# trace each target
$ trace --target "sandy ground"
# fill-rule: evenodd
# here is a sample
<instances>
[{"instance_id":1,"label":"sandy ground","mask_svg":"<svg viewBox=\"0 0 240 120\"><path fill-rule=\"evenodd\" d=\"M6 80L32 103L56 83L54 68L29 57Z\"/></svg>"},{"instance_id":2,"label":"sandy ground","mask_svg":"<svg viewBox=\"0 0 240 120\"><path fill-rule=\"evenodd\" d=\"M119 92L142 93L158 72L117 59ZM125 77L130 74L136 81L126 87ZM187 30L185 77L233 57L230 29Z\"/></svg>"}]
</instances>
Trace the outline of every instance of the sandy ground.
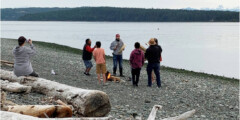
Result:
<instances>
[{"instance_id":1,"label":"sandy ground","mask_svg":"<svg viewBox=\"0 0 240 120\"><path fill-rule=\"evenodd\" d=\"M100 85L99 86L95 72L95 62L90 76L85 76L83 73L85 68L82 59L80 50L54 44L39 42L33 42L37 49L37 55L32 58L32 64L34 69L41 77L80 88L100 90L106 92L109 96L112 107L111 112L108 114L115 118L120 119L124 119L131 116L134 114L141 116L145 119L147 118L153 106L157 104L162 105L163 109L157 113L157 119L178 115L189 110L196 109L197 111L195 115L189 119L198 120L224 120L222 119L231 120L235 120L239 119L239 80L204 74L170 68L162 67L161 72L162 87L159 90L155 82L152 88L147 87L147 76L145 67L142 68L139 87L133 87L130 81L128 81L131 73L128 61L124 61L123 65L124 67L124 73L126 77L120 78L126 82L117 83L111 82L106 86ZM7 98L19 104L48 104L41 101L43 99L47 97L41 94L35 93L24 95L9 92ZM1 39L1 59L4 60L13 61L12 50L17 44L17 40L5 39ZM112 60L109 56L107 60L107 67L110 72L112 72ZM58 75L51 75L50 73L53 68ZM14 69L6 66L1 66L3 69L12 70Z\"/></svg>"}]
</instances>

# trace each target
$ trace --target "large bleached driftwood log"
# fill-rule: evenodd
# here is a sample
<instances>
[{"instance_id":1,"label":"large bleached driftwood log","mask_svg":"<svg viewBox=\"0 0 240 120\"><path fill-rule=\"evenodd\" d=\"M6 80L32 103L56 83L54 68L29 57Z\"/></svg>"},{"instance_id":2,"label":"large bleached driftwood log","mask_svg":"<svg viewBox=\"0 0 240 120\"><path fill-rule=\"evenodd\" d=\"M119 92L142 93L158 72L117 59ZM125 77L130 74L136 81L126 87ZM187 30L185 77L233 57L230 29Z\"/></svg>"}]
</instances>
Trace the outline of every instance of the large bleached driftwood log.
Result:
<instances>
[{"instance_id":1,"label":"large bleached driftwood log","mask_svg":"<svg viewBox=\"0 0 240 120\"><path fill-rule=\"evenodd\" d=\"M2 120L55 120L57 119L55 118L39 118L26 115L24 115L16 113L4 111L0 111L0 115ZM83 117L81 118L58 118L57 120L111 120L111 118L109 117L103 117L99 118L95 117L96 118L92 117L88 118Z\"/></svg>"},{"instance_id":2,"label":"large bleached driftwood log","mask_svg":"<svg viewBox=\"0 0 240 120\"><path fill-rule=\"evenodd\" d=\"M3 90L5 90L11 92L15 92L19 93L23 92L27 93L31 92L31 88L33 87L29 86L22 85L17 82L10 82L6 80L0 80L1 88Z\"/></svg>"},{"instance_id":3,"label":"large bleached driftwood log","mask_svg":"<svg viewBox=\"0 0 240 120\"><path fill-rule=\"evenodd\" d=\"M11 82L18 82L21 84L25 85L32 86L32 90L38 92L54 97L66 102L74 107L74 108L80 115L88 117L100 117L104 116L110 112L111 106L109 100L109 98L106 93L96 90L89 90L73 87L63 84L41 78L27 77L16 77L11 71L1 70L0 75L1 79L10 81Z\"/></svg>"}]
</instances>

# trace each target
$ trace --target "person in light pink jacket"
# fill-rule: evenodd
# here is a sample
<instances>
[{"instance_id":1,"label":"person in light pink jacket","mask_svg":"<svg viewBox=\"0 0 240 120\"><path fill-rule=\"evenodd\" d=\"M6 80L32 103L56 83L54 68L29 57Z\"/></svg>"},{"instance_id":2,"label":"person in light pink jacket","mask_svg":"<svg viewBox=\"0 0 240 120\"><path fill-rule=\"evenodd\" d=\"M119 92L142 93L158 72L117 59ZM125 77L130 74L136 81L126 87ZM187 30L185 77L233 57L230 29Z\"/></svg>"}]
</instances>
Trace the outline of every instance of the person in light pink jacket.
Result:
<instances>
[{"instance_id":1,"label":"person in light pink jacket","mask_svg":"<svg viewBox=\"0 0 240 120\"><path fill-rule=\"evenodd\" d=\"M130 57L130 61L132 77L132 82L133 86L138 86L138 85L140 74L141 69L144 64L144 52L138 48L140 48L140 43L136 42L135 44L135 48L131 53Z\"/></svg>"}]
</instances>

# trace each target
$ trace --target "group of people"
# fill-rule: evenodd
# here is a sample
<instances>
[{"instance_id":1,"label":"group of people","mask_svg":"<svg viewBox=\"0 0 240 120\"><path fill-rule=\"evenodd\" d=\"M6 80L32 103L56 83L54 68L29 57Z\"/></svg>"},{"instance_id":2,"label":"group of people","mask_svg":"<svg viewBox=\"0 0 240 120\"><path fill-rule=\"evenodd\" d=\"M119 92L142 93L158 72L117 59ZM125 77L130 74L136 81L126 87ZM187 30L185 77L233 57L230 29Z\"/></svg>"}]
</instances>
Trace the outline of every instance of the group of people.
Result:
<instances>
[{"instance_id":1,"label":"group of people","mask_svg":"<svg viewBox=\"0 0 240 120\"><path fill-rule=\"evenodd\" d=\"M144 64L144 60L148 60L147 70L148 78L148 87L152 87L153 77L153 71L155 74L158 88L159 87L161 87L160 72L160 65L162 49L160 45L158 45L158 41L156 38L152 38L148 41L149 46L146 50L141 46L139 42L136 42L134 46L135 48L131 53L129 61L130 61L132 78L132 83L134 86L138 86L141 69ZM91 60L93 55L95 62L96 60L96 71L98 78L99 83L101 83L101 75L103 79L103 83L105 84L107 80L106 79L105 73L107 72L106 66L106 62L105 53L103 48L101 48L101 42L97 41L95 46L91 49L91 41L90 39L86 39L86 43L83 48L83 53L82 58L86 67L86 69L84 73L86 75L90 75L89 73L91 69L93 66ZM110 48L113 52L113 76L116 76L117 67L119 64L119 68L120 76L124 78L123 72L122 59L122 51L124 44L122 40L120 39L120 35L116 33L116 39L111 43Z\"/></svg>"},{"instance_id":2,"label":"group of people","mask_svg":"<svg viewBox=\"0 0 240 120\"><path fill-rule=\"evenodd\" d=\"M150 46L146 49L141 46L139 42L136 42L134 46L136 48L131 52L129 61L130 61L132 77L132 83L134 86L138 86L141 69L144 65L144 61L147 60L148 62L147 66L148 82L148 87L152 87L153 77L153 71L155 74L158 87L161 87L160 72L160 65L162 49L160 45L158 45L158 40L155 38L151 38L148 43ZM30 58L36 54L36 50L33 44L31 39L28 40L22 36L18 38L18 45L13 49L14 61L14 74L17 76L32 76L36 77L40 76L33 70L30 60ZM101 77L102 75L104 85L107 82L106 73L107 72L105 52L103 48L101 48L101 42L97 41L94 47L91 47L91 39L86 39L85 44L83 50L82 58L86 67L86 69L84 72L85 75L90 76L90 71L93 66L91 61L93 56L96 63L96 71L98 78L99 84L101 84ZM116 76L117 66L119 66L120 77L124 77L123 72L123 68L122 63L123 59L122 54L124 43L120 38L120 34L116 34L116 39L111 43L110 48L113 52L113 76ZM24 43L29 43L31 47L26 47Z\"/></svg>"}]
</instances>

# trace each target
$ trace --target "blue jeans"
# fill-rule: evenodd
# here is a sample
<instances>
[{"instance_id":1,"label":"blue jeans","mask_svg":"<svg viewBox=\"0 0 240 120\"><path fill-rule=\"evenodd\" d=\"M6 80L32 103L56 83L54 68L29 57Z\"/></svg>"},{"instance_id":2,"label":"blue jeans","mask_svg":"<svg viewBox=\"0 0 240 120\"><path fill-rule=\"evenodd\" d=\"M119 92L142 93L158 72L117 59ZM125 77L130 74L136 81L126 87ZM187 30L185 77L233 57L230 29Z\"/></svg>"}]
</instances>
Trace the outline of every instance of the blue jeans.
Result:
<instances>
[{"instance_id":1,"label":"blue jeans","mask_svg":"<svg viewBox=\"0 0 240 120\"><path fill-rule=\"evenodd\" d=\"M90 68L93 67L91 60L84 60L84 65L85 63L86 68Z\"/></svg>"},{"instance_id":2,"label":"blue jeans","mask_svg":"<svg viewBox=\"0 0 240 120\"><path fill-rule=\"evenodd\" d=\"M117 67L117 63L119 63L119 68L122 69L122 55L113 55L113 69L115 69L116 71Z\"/></svg>"},{"instance_id":3,"label":"blue jeans","mask_svg":"<svg viewBox=\"0 0 240 120\"><path fill-rule=\"evenodd\" d=\"M160 72L159 73L160 69L160 63L148 63L147 67L148 81L148 86L152 86L152 71L153 69L156 76L156 79L158 87L161 87Z\"/></svg>"}]
</instances>

